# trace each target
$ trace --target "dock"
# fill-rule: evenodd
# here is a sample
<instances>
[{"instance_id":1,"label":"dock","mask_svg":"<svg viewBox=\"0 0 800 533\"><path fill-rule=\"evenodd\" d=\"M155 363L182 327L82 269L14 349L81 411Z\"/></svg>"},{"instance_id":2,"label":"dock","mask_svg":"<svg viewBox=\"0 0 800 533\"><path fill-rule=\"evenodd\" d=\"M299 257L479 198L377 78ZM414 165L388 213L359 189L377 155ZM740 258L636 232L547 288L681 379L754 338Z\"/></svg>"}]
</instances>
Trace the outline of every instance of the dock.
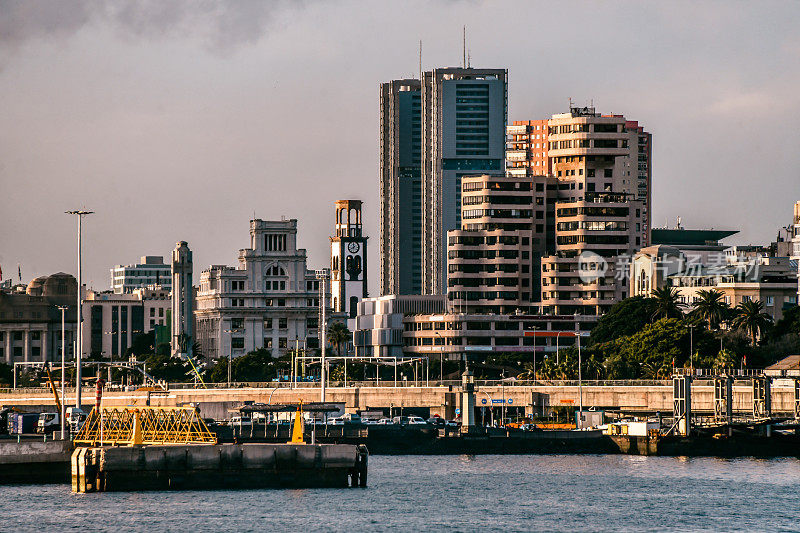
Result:
<instances>
[{"instance_id":1,"label":"dock","mask_svg":"<svg viewBox=\"0 0 800 533\"><path fill-rule=\"evenodd\" d=\"M277 488L330 488L365 487L367 482L367 448L362 445L308 444L238 444L204 445L200 444L124 447L81 447L76 449L71 458L72 490L79 493L117 491L190 490Z\"/></svg>"}]
</instances>

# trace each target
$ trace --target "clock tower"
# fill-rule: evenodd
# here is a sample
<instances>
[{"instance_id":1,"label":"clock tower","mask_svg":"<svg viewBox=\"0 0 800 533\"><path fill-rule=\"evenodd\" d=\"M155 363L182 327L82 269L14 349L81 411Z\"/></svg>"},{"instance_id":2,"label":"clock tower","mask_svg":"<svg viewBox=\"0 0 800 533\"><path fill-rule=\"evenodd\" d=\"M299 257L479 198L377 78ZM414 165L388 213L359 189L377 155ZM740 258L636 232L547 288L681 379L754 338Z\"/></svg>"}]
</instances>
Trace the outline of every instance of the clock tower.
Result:
<instances>
[{"instance_id":1,"label":"clock tower","mask_svg":"<svg viewBox=\"0 0 800 533\"><path fill-rule=\"evenodd\" d=\"M331 237L331 288L332 306L335 312L346 313L348 317L355 318L358 302L367 295L367 237L363 236L362 227L362 202L358 200L337 200L335 204L335 236Z\"/></svg>"}]
</instances>

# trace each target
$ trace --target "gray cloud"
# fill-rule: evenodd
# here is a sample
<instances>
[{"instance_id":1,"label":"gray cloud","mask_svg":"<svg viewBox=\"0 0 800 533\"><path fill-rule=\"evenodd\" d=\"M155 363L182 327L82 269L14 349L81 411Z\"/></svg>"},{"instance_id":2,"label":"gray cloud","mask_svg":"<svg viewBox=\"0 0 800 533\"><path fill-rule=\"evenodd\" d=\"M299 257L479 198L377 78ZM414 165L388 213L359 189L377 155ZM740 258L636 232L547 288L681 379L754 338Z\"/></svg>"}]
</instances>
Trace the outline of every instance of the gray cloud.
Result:
<instances>
[{"instance_id":1,"label":"gray cloud","mask_svg":"<svg viewBox=\"0 0 800 533\"><path fill-rule=\"evenodd\" d=\"M267 1L249 0L228 1L214 0L128 0L115 2L98 0L53 1L47 0L0 0L0 45L15 48L32 39L63 39L74 34L90 23L109 24L127 37L151 39L170 37L191 37L200 39L208 49L224 52L242 45L258 41L283 12L302 8L307 2L299 0L271 0Z\"/></svg>"}]
</instances>

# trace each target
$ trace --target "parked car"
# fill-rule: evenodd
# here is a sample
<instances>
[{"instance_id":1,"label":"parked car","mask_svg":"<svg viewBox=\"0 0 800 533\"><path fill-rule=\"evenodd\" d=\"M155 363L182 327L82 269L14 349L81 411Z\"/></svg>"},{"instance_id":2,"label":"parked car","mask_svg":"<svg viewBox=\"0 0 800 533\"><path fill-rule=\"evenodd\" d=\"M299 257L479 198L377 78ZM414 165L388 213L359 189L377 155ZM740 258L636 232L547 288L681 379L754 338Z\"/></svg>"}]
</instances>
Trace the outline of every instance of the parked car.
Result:
<instances>
[{"instance_id":1,"label":"parked car","mask_svg":"<svg viewBox=\"0 0 800 533\"><path fill-rule=\"evenodd\" d=\"M446 425L446 420L438 416L428 418L427 423L430 425L437 428L444 428Z\"/></svg>"},{"instance_id":2,"label":"parked car","mask_svg":"<svg viewBox=\"0 0 800 533\"><path fill-rule=\"evenodd\" d=\"M427 425L427 423L422 417L418 416L411 416L409 417L408 418L408 425Z\"/></svg>"},{"instance_id":3,"label":"parked car","mask_svg":"<svg viewBox=\"0 0 800 533\"><path fill-rule=\"evenodd\" d=\"M239 429L252 427L253 423L251 418L246 416L235 416L230 419L229 426Z\"/></svg>"},{"instance_id":4,"label":"parked car","mask_svg":"<svg viewBox=\"0 0 800 533\"><path fill-rule=\"evenodd\" d=\"M392 419L388 418L381 418L374 423L377 425L392 425L393 423Z\"/></svg>"}]
</instances>

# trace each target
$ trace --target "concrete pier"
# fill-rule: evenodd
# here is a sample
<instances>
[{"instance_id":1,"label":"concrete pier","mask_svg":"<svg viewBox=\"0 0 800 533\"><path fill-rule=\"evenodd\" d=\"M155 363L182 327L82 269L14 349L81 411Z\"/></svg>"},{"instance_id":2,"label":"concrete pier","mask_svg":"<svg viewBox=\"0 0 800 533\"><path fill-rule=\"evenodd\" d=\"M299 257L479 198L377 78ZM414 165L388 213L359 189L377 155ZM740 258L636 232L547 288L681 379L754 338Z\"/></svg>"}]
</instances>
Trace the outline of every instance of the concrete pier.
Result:
<instances>
[{"instance_id":1,"label":"concrete pier","mask_svg":"<svg viewBox=\"0 0 800 533\"><path fill-rule=\"evenodd\" d=\"M183 445L77 448L71 457L72 487L74 492L165 490L241 489L264 488L365 487L367 479L367 449L364 445L294 444L225 444L221 445Z\"/></svg>"},{"instance_id":2,"label":"concrete pier","mask_svg":"<svg viewBox=\"0 0 800 533\"><path fill-rule=\"evenodd\" d=\"M69 479L69 460L73 445L68 441L58 441L50 440L45 442L41 440L8 440L0 442L0 484L66 483Z\"/></svg>"}]
</instances>

